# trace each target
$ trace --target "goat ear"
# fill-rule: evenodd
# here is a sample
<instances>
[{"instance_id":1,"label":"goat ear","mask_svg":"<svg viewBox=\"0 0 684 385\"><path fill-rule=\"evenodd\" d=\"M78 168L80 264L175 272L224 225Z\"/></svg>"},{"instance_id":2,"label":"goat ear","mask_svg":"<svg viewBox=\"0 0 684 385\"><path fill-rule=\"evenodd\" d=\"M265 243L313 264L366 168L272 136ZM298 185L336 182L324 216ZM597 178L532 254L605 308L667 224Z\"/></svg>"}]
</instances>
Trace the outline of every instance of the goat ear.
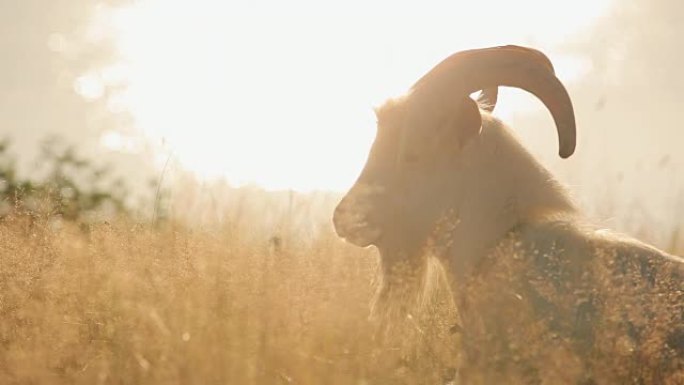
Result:
<instances>
[{"instance_id":1,"label":"goat ear","mask_svg":"<svg viewBox=\"0 0 684 385\"><path fill-rule=\"evenodd\" d=\"M492 87L490 88L486 88L481 91L477 99L477 102L480 107L481 108L491 113L494 109L496 105L498 97L498 87Z\"/></svg>"},{"instance_id":2,"label":"goat ear","mask_svg":"<svg viewBox=\"0 0 684 385\"><path fill-rule=\"evenodd\" d=\"M460 104L459 112L456 118L459 146L463 146L480 133L482 124L482 119L480 114L480 110L476 102L469 97L465 97Z\"/></svg>"}]
</instances>

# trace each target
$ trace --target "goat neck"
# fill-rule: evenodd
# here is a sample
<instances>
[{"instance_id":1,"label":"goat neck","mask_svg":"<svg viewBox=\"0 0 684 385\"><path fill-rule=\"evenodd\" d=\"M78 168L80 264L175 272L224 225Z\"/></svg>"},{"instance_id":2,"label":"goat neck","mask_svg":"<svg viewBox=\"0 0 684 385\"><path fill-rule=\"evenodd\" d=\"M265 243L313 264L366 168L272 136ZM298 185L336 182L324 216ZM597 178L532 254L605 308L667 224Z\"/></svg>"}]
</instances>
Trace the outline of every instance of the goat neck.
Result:
<instances>
[{"instance_id":1,"label":"goat neck","mask_svg":"<svg viewBox=\"0 0 684 385\"><path fill-rule=\"evenodd\" d=\"M443 218L437 224L431 243L434 247L433 252L446 266L451 279L456 284L468 276L479 259L511 230L522 224L562 217L570 218L577 215L577 209L566 192L545 168L538 163L518 142L507 127L483 111L483 128L481 133L464 147L459 166L461 178L454 178L453 191L458 191L451 206L445 210Z\"/></svg>"}]
</instances>

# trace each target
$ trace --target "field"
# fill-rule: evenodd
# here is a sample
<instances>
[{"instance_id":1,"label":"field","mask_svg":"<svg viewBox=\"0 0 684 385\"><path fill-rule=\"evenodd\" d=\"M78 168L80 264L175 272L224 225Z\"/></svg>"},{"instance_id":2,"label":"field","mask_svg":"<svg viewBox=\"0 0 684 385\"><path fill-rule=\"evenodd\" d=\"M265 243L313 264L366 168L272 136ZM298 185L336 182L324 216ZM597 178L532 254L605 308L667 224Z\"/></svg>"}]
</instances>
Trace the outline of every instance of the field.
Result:
<instances>
[{"instance_id":1,"label":"field","mask_svg":"<svg viewBox=\"0 0 684 385\"><path fill-rule=\"evenodd\" d=\"M0 384L447 384L453 377L458 358L458 334L453 328L457 314L440 285L421 311L388 327L369 317L369 310L378 281L378 257L373 249L358 249L339 240L331 229L328 216L336 198L329 196L307 197L287 195L273 197L248 190L228 200L232 205L218 207L214 199L210 210L199 210L200 203L191 207L205 220L213 215L212 225L170 220L156 225L124 218L80 226L45 216L9 215L0 222ZM186 205L199 199L176 196L176 201ZM173 217L181 217L183 210L175 208Z\"/></svg>"},{"instance_id":2,"label":"field","mask_svg":"<svg viewBox=\"0 0 684 385\"><path fill-rule=\"evenodd\" d=\"M491 141L491 151L460 151L479 130L467 94L481 89L492 115L511 125L513 136L571 192L572 199L599 227L623 232L676 255L684 256L684 130L681 121L684 55L677 49L684 34L684 0L555 2L529 0L474 2L345 2L331 5L312 1L0 0L0 215L0 385L134 384L319 385L472 385L464 358L491 358L497 365L508 358L484 347L493 340L525 373L520 381L554 383L570 377L573 356L606 370L642 367L645 360L684 364L658 352L672 345L684 353L684 333L677 328L683 296L682 280L651 297L637 290L643 282L655 286L650 261L639 264L639 277L620 286L572 261L562 266L605 284L610 307L592 289L572 291L579 299L552 295L567 282L541 252L547 275L540 275L526 314L515 289L510 302L495 279L483 279L491 290L458 290L462 317L478 295L502 302L484 302L463 332L454 301L436 263L431 263L426 295L393 273L386 306L373 306L382 281L378 250L357 248L338 238L331 223L334 206L359 174L366 159L383 158L364 175L393 182L370 184L369 192L388 191L370 201L374 216L403 225L402 241L417 233L426 206L394 210L405 203L433 203L459 181L440 160L461 161L453 171L476 170L458 189L459 203L444 213L447 220L478 206L464 198L501 195L501 217L492 201L481 200L503 232L520 227L515 214L537 217L554 198L534 204L534 178L542 187L548 178L508 161L507 148ZM590 348L608 346L605 362L589 354L557 355L556 315L572 338ZM473 338L483 320L493 320L518 340ZM593 328L623 320L624 332L595 343ZM488 49L481 64L471 49L524 45L539 52L523 56L520 49ZM524 277L535 269L502 267L500 277ZM512 170L490 179L481 173L497 162ZM571 135L578 151L568 162L555 155L558 148L566 156ZM578 311L543 314L557 301ZM477 237L486 225L471 226L473 246L486 247ZM597 385L602 379L589 372L579 383ZM513 376L499 367L474 373L500 373L510 382ZM384 240L392 249L399 244L383 229ZM606 264L630 271L617 257ZM452 241L447 235L434 242L438 249ZM396 110L396 117L378 118L384 110ZM489 186L482 190L468 187L475 180ZM456 53L461 62L438 63ZM654 310L662 301L676 311ZM536 352L524 358L514 352L528 349ZM518 193L504 197L505 187L514 187ZM646 329L658 329L647 338L639 334ZM469 167L481 157L483 169ZM459 224L439 220L441 228Z\"/></svg>"},{"instance_id":3,"label":"field","mask_svg":"<svg viewBox=\"0 0 684 385\"><path fill-rule=\"evenodd\" d=\"M293 239L272 238L261 242L233 227L196 231L178 225L150 226L121 221L91 226L87 229L22 217L6 218L0 225L0 384L311 384L436 383L453 370L456 340L449 332L451 311L446 302L434 301L426 315L409 321L394 344L379 342L377 329L368 318L370 301L376 284L376 257L373 251L353 248L336 239L331 232L323 232L307 244Z\"/></svg>"}]
</instances>

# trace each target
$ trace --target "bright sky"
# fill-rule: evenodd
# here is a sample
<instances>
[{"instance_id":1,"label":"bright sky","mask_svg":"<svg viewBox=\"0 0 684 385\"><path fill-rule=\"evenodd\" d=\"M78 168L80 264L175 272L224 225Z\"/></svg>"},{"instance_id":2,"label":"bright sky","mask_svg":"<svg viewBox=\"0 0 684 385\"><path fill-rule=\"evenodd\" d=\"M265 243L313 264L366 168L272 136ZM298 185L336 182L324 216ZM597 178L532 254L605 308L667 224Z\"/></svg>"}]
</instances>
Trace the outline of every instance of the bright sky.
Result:
<instances>
[{"instance_id":1,"label":"bright sky","mask_svg":"<svg viewBox=\"0 0 684 385\"><path fill-rule=\"evenodd\" d=\"M321 1L213 1L139 0L98 20L114 26L121 62L100 72L85 74L75 86L85 98L101 98L104 85L124 81L127 89L110 99L111 108L129 110L143 135L158 143L164 139L182 165L206 178L224 176L234 183L254 182L271 189L345 189L354 181L364 162L375 131L372 108L388 98L402 93L418 78L446 56L458 50L502 44L530 44L547 52L565 84L575 81L592 68L587 58L564 55L563 43L592 26L608 9L611 1L570 2L490 0L486 2L424 1L409 5L399 1L346 1L324 6ZM497 113L504 116L544 108L532 95L504 91ZM103 136L105 146L122 147L127 141L112 134Z\"/></svg>"}]
</instances>

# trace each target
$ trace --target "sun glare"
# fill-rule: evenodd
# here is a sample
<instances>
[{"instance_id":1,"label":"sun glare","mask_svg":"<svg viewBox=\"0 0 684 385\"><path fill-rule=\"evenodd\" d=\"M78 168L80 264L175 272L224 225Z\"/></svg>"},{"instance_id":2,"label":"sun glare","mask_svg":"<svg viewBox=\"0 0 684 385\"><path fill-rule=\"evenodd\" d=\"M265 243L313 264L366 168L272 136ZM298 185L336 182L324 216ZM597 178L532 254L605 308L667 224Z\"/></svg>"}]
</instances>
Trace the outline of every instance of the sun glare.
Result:
<instances>
[{"instance_id":1,"label":"sun glare","mask_svg":"<svg viewBox=\"0 0 684 385\"><path fill-rule=\"evenodd\" d=\"M364 161L375 131L372 107L401 92L439 60L456 50L499 44L533 44L549 52L564 83L575 81L592 68L588 59L566 55L561 44L592 25L607 9L610 1L563 3L527 0L474 3L466 10L461 2L422 2L412 6L396 2L346 2L327 9L317 2L296 0L286 3L142 0L111 13L121 62L99 74L85 74L74 87L86 98L100 97L107 76L125 79L126 89L110 102L112 108L130 110L139 129L151 140L168 142L181 164L205 178L226 177L231 183L256 183L270 189L343 189L352 183ZM529 96L505 93L511 99L498 110L498 115L541 107ZM122 139L109 135L108 146L121 146Z\"/></svg>"}]
</instances>

